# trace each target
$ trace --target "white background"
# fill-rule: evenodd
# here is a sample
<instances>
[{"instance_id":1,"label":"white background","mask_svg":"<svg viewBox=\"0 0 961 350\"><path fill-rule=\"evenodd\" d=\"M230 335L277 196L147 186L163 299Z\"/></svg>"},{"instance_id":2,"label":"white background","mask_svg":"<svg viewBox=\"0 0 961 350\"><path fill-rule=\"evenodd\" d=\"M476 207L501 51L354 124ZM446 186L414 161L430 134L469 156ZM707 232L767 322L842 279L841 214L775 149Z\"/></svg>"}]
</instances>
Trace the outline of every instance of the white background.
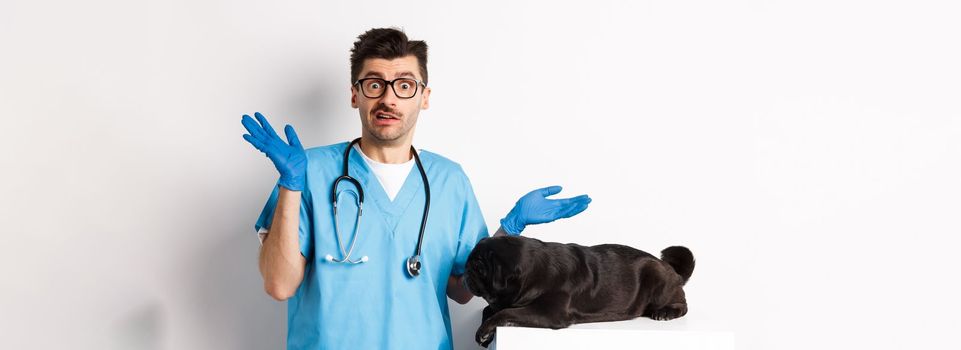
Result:
<instances>
[{"instance_id":1,"label":"white background","mask_svg":"<svg viewBox=\"0 0 961 350\"><path fill-rule=\"evenodd\" d=\"M241 114L263 111L278 130L290 122L308 147L337 143L360 135L357 112L349 107L349 50L357 35L372 27L397 26L430 45L431 108L421 113L414 144L462 163L470 177L491 231L519 196L534 188L555 184L566 186L558 198L587 193L594 199L589 209L575 218L528 228L525 235L558 242L627 244L653 253L676 243L692 248L698 264L688 288L689 321L735 331L739 349L873 348L878 349L958 348L959 283L954 271L961 204L961 26L959 6L950 1L622 1L457 4L415 1L334 3L278 1L3 1L0 5L0 194L0 349L263 349L283 347L286 307L264 294L256 263L258 245L253 226L278 175L269 160L242 139ZM483 302L477 298L465 307L451 303L457 349L471 349Z\"/></svg>"}]
</instances>

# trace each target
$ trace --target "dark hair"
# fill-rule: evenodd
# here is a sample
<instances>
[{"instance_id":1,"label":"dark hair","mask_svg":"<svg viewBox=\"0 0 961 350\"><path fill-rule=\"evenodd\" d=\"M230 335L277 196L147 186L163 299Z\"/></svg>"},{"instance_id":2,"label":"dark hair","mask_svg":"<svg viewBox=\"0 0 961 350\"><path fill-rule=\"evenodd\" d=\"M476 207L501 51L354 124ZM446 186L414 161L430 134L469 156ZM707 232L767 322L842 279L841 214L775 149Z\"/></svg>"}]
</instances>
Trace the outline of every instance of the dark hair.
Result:
<instances>
[{"instance_id":1,"label":"dark hair","mask_svg":"<svg viewBox=\"0 0 961 350\"><path fill-rule=\"evenodd\" d=\"M402 30L395 28L374 28L360 35L351 50L350 62L351 66L351 83L356 81L363 67L364 60L371 58L380 58L389 60L413 55L417 58L419 65L419 72L426 86L428 80L427 69L427 45L424 41L416 40L409 40Z\"/></svg>"}]
</instances>

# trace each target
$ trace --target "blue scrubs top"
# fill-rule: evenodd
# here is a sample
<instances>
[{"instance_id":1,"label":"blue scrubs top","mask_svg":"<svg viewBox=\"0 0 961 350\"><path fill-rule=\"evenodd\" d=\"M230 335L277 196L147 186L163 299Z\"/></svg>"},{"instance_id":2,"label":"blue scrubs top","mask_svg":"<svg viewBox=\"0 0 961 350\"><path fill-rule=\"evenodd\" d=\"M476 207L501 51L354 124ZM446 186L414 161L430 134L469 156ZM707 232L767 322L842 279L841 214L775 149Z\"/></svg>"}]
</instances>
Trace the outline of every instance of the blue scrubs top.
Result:
<instances>
[{"instance_id":1,"label":"blue scrubs top","mask_svg":"<svg viewBox=\"0 0 961 350\"><path fill-rule=\"evenodd\" d=\"M326 262L325 255L343 258L334 234L331 187L335 179L342 174L344 143L306 149L308 160L307 185L301 196L299 236L301 252L307 259L304 279L293 297L288 300L288 349L452 349L452 335L446 293L449 276L463 274L467 257L477 242L489 234L470 182L460 165L435 153L422 150L418 153L428 178L431 192L430 210L422 245L420 277L408 278L405 267L406 260L415 252L426 194L419 171L414 166L394 200L390 201L385 191L360 155L353 149L349 161L350 175L358 180L364 188L365 200L356 242L350 259L357 260L366 254L370 261L356 265ZM354 185L341 180L338 190L338 227L345 249L349 249L357 212ZM270 227L280 188L276 184L255 226L256 231Z\"/></svg>"}]
</instances>

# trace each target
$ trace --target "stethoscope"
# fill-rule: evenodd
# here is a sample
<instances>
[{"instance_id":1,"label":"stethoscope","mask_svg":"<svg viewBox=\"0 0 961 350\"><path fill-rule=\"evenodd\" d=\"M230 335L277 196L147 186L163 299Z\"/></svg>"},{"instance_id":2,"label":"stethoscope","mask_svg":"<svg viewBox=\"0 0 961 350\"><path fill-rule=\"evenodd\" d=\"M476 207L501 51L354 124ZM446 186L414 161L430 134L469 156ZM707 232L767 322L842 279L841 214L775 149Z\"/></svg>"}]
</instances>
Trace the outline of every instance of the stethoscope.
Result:
<instances>
[{"instance_id":1,"label":"stethoscope","mask_svg":"<svg viewBox=\"0 0 961 350\"><path fill-rule=\"evenodd\" d=\"M359 260L351 260L350 256L357 238L357 234L362 214L362 207L364 200L364 194L363 189L359 182L348 174L348 165L350 152L354 144L359 142L362 138L356 138L348 144L344 152L343 161L343 174L334 181L331 192L334 218L334 230L337 241L343 255L343 259L335 259L332 255L328 254L325 258L329 262L356 264L367 262L370 259L365 255ZM341 180L346 180L354 185L358 191L355 197L357 201L358 209L353 235L348 249L345 250L339 233L337 215L338 199L337 186ZM422 242L425 230L429 209L430 195L430 191L427 177L416 150L411 146L412 153L424 184L425 198L425 202L421 225L416 248L414 255L407 259L406 264L406 270L409 276L414 277L418 276L421 266L420 258Z\"/></svg>"}]
</instances>

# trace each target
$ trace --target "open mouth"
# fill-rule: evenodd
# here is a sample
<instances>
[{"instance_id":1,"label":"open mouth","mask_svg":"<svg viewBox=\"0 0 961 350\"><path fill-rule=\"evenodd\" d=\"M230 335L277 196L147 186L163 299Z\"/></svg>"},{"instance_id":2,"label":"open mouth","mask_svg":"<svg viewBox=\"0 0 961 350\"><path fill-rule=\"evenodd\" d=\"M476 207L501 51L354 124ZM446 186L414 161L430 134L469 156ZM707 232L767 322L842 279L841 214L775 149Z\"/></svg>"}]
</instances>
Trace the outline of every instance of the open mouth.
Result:
<instances>
[{"instance_id":1,"label":"open mouth","mask_svg":"<svg viewBox=\"0 0 961 350\"><path fill-rule=\"evenodd\" d=\"M385 120L389 120L393 119L394 120L398 119L395 115L387 113L386 113L379 112L375 114L375 117L378 119Z\"/></svg>"}]
</instances>

